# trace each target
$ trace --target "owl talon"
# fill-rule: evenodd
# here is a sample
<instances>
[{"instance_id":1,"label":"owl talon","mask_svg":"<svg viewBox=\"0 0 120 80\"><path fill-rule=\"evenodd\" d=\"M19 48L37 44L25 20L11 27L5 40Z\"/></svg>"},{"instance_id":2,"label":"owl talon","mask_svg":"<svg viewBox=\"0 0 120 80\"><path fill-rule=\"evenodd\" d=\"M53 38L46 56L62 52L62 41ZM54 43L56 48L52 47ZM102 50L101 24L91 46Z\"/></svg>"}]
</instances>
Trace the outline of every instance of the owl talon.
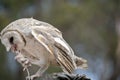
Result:
<instances>
[{"instance_id":1,"label":"owl talon","mask_svg":"<svg viewBox=\"0 0 120 80\"><path fill-rule=\"evenodd\" d=\"M23 61L20 62L23 64L23 67L30 66L31 66L31 65L28 59L26 59Z\"/></svg>"},{"instance_id":2,"label":"owl talon","mask_svg":"<svg viewBox=\"0 0 120 80\"><path fill-rule=\"evenodd\" d=\"M35 75L29 76L26 77L26 80L33 80L41 76L36 74Z\"/></svg>"},{"instance_id":3,"label":"owl talon","mask_svg":"<svg viewBox=\"0 0 120 80\"><path fill-rule=\"evenodd\" d=\"M26 80L31 80L30 76L28 76L27 75Z\"/></svg>"}]
</instances>

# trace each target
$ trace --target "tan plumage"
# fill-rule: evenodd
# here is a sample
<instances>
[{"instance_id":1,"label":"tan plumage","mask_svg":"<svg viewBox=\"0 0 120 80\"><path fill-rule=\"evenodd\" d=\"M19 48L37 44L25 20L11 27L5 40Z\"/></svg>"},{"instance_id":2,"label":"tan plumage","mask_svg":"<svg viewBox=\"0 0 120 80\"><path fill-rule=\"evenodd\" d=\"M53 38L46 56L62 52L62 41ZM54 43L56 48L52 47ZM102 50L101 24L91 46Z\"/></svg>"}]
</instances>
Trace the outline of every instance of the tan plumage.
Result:
<instances>
[{"instance_id":1,"label":"tan plumage","mask_svg":"<svg viewBox=\"0 0 120 80\"><path fill-rule=\"evenodd\" d=\"M70 46L67 43L64 39L63 40L62 34L58 29L47 23L33 19L34 18L25 18L14 21L10 24L4 29L1 32L1 41L5 46L8 52L10 50L15 53L16 53L16 57L17 61L23 65L23 67L29 67L29 65L34 64L34 65L38 65L40 68L36 74L30 77L32 80L34 77L38 77L42 75L44 71L48 68L49 64L54 65L60 65L64 72L68 73L68 74L73 72L75 68L86 68L87 66L87 61L84 59L78 57L74 55L74 53Z\"/></svg>"}]
</instances>

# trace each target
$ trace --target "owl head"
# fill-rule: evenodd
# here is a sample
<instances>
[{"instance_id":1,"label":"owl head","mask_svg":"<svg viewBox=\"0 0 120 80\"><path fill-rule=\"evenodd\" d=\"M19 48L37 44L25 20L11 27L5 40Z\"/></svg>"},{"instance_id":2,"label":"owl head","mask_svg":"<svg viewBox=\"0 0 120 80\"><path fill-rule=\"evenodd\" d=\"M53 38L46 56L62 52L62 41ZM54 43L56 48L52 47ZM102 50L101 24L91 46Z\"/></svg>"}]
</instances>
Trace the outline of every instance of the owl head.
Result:
<instances>
[{"instance_id":1,"label":"owl head","mask_svg":"<svg viewBox=\"0 0 120 80\"><path fill-rule=\"evenodd\" d=\"M2 32L0 37L1 39L2 44L5 46L7 51L13 51L11 52L19 51L24 47L26 43L25 39L19 31L15 30L7 30Z\"/></svg>"}]
</instances>

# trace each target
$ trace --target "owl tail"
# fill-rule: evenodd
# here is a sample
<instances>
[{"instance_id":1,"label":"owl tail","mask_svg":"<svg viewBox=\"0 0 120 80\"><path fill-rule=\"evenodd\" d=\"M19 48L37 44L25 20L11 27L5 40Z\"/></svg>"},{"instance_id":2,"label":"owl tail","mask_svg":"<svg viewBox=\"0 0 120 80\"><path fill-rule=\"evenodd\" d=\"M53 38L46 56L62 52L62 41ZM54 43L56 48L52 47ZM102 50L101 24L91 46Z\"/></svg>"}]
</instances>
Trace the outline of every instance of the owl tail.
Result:
<instances>
[{"instance_id":1,"label":"owl tail","mask_svg":"<svg viewBox=\"0 0 120 80\"><path fill-rule=\"evenodd\" d=\"M75 58L74 58L77 68L84 69L86 69L88 67L87 62L88 61L84 59L79 57L75 56Z\"/></svg>"}]
</instances>

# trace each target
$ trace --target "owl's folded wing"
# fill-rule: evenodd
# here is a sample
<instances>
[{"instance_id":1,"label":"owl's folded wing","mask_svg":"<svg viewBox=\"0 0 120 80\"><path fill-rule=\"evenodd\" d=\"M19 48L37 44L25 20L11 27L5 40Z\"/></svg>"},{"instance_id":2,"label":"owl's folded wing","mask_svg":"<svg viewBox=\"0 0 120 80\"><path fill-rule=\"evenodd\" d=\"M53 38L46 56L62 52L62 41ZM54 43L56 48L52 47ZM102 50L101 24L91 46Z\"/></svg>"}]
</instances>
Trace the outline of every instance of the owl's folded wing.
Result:
<instances>
[{"instance_id":1,"label":"owl's folded wing","mask_svg":"<svg viewBox=\"0 0 120 80\"><path fill-rule=\"evenodd\" d=\"M42 44L49 52L50 53L55 56L56 60L62 68L64 72L68 73L72 73L72 71L76 68L73 58L74 54L73 56L73 52L72 50L69 46L64 40L61 36L61 35L58 34L58 31L57 33L54 29L54 32L51 28L51 32L48 32L46 29L39 28L35 28L32 30L32 34L38 42ZM50 29L48 30L50 31Z\"/></svg>"}]
</instances>

